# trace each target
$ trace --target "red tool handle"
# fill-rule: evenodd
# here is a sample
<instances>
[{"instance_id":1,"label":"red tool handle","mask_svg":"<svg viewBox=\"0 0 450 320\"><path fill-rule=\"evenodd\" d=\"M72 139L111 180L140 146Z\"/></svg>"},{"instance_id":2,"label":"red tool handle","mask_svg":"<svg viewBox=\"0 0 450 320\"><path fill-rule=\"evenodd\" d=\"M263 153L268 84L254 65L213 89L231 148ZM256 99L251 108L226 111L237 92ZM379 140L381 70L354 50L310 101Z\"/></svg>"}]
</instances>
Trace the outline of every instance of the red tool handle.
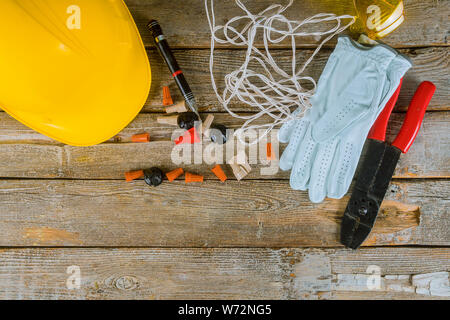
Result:
<instances>
[{"instance_id":1,"label":"red tool handle","mask_svg":"<svg viewBox=\"0 0 450 320\"><path fill-rule=\"evenodd\" d=\"M368 135L368 139L378 140L383 142L385 139L386 131L390 116L394 107L396 104L398 99L402 84L403 78L402 78L397 89L392 96L381 113L380 114L375 122L372 127Z\"/></svg>"},{"instance_id":2,"label":"red tool handle","mask_svg":"<svg viewBox=\"0 0 450 320\"><path fill-rule=\"evenodd\" d=\"M423 120L427 108L433 96L436 89L435 85L429 81L425 81L420 84L413 97L410 104L403 124L398 135L392 144L394 146L401 150L403 153L407 153L417 135Z\"/></svg>"}]
</instances>

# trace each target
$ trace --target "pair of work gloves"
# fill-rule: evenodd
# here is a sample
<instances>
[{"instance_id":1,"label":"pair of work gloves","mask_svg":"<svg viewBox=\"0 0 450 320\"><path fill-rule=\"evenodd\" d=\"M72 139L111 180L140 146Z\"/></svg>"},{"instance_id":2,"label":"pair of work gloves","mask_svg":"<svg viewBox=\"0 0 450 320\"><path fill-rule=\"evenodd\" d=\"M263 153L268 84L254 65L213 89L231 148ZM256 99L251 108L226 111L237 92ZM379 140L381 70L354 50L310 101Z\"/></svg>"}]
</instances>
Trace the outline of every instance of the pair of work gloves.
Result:
<instances>
[{"instance_id":1,"label":"pair of work gloves","mask_svg":"<svg viewBox=\"0 0 450 320\"><path fill-rule=\"evenodd\" d=\"M331 55L319 80L316 92L311 99L311 107L302 118L289 121L282 126L278 134L279 141L288 144L280 159L280 169L291 170L290 185L294 190L308 190L310 200L315 203L322 202L326 197L340 199L347 193L353 178L369 130L398 87L404 75L412 65L409 59L384 44L369 46L354 41L346 36L340 36L335 50Z\"/></svg>"}]
</instances>

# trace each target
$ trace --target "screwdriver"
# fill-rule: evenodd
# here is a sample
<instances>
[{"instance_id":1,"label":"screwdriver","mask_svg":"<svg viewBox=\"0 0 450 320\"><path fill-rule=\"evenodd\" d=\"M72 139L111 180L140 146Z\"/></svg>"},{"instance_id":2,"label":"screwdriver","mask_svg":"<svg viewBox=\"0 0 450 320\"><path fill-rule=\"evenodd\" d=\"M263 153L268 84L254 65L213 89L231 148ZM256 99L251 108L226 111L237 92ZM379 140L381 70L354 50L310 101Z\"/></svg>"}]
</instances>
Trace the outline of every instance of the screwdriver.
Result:
<instances>
[{"instance_id":1,"label":"screwdriver","mask_svg":"<svg viewBox=\"0 0 450 320\"><path fill-rule=\"evenodd\" d=\"M160 54L165 61L170 71L188 106L193 112L199 116L195 99L191 89L188 83L185 78L183 73L176 60L159 24L156 20L151 20L148 25L148 27L151 32L155 42L155 44Z\"/></svg>"}]
</instances>

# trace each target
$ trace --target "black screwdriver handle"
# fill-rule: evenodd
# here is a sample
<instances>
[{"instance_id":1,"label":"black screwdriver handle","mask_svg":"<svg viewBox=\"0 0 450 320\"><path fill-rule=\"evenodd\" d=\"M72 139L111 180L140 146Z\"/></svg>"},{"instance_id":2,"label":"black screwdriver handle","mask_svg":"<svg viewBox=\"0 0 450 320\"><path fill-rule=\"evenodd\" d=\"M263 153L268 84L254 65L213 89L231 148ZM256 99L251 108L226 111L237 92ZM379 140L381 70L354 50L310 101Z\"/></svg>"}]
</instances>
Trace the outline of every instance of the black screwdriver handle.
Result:
<instances>
[{"instance_id":1,"label":"black screwdriver handle","mask_svg":"<svg viewBox=\"0 0 450 320\"><path fill-rule=\"evenodd\" d=\"M157 48L159 52L165 61L173 77L185 100L190 109L198 115L197 107L195 99L191 89L188 83L185 78L183 73L176 60L159 24L156 20L151 20L148 25L148 27L151 32Z\"/></svg>"}]
</instances>

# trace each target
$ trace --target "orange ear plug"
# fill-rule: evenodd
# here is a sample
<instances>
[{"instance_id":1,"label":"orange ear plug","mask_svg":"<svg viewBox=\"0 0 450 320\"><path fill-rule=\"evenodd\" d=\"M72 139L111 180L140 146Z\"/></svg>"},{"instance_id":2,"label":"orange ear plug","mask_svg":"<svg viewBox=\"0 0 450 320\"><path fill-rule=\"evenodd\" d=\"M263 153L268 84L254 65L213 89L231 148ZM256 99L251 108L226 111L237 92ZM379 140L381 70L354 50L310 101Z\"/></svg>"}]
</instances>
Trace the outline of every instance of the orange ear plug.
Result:
<instances>
[{"instance_id":1,"label":"orange ear plug","mask_svg":"<svg viewBox=\"0 0 450 320\"><path fill-rule=\"evenodd\" d=\"M273 154L272 145L271 143L267 143L267 153L266 151L267 156L267 160L275 160L275 155Z\"/></svg>"},{"instance_id":2,"label":"orange ear plug","mask_svg":"<svg viewBox=\"0 0 450 320\"><path fill-rule=\"evenodd\" d=\"M227 179L227 177L220 165L217 165L212 169L211 170L217 177L221 182L225 182Z\"/></svg>"},{"instance_id":3,"label":"orange ear plug","mask_svg":"<svg viewBox=\"0 0 450 320\"><path fill-rule=\"evenodd\" d=\"M170 93L169 87L165 86L163 88L163 104L164 106L168 106L173 105L173 101L171 96Z\"/></svg>"},{"instance_id":4,"label":"orange ear plug","mask_svg":"<svg viewBox=\"0 0 450 320\"><path fill-rule=\"evenodd\" d=\"M184 173L183 169L181 168L179 168L167 173L166 172L166 176L170 182L174 181L176 179Z\"/></svg>"},{"instance_id":5,"label":"orange ear plug","mask_svg":"<svg viewBox=\"0 0 450 320\"><path fill-rule=\"evenodd\" d=\"M185 177L185 183L199 182L203 182L204 179L203 176L199 175L191 174L193 173L186 172Z\"/></svg>"},{"instance_id":6,"label":"orange ear plug","mask_svg":"<svg viewBox=\"0 0 450 320\"><path fill-rule=\"evenodd\" d=\"M140 134L134 135L132 136L131 141L135 143L142 143L149 142L150 140L150 135L147 133L143 133L145 134Z\"/></svg>"},{"instance_id":7,"label":"orange ear plug","mask_svg":"<svg viewBox=\"0 0 450 320\"><path fill-rule=\"evenodd\" d=\"M138 179L144 176L144 171L142 170L138 170L140 171L136 171L126 172L125 174L125 178L127 182L130 182L134 180Z\"/></svg>"}]
</instances>

